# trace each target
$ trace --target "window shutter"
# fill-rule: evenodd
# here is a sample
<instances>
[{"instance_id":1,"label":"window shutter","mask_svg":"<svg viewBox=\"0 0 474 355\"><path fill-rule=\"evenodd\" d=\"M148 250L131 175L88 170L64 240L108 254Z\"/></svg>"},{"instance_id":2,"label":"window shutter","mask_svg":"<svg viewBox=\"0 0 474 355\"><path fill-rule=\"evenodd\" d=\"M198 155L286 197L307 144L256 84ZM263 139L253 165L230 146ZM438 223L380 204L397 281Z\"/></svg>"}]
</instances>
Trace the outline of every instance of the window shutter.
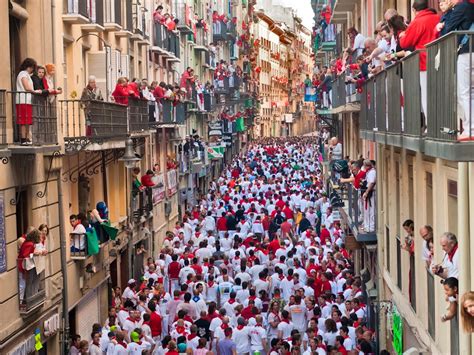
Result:
<instances>
[{"instance_id":1,"label":"window shutter","mask_svg":"<svg viewBox=\"0 0 474 355\"><path fill-rule=\"evenodd\" d=\"M95 53L88 53L87 56L89 72L89 75L94 75L96 79L97 87L102 91L102 95L106 95L107 89L106 84L107 86L107 66L105 62L105 52L97 52Z\"/></svg>"},{"instance_id":2,"label":"window shutter","mask_svg":"<svg viewBox=\"0 0 474 355\"><path fill-rule=\"evenodd\" d=\"M128 77L129 77L130 65L130 56L125 54L122 54L121 57L121 72L122 72L121 76Z\"/></svg>"}]
</instances>

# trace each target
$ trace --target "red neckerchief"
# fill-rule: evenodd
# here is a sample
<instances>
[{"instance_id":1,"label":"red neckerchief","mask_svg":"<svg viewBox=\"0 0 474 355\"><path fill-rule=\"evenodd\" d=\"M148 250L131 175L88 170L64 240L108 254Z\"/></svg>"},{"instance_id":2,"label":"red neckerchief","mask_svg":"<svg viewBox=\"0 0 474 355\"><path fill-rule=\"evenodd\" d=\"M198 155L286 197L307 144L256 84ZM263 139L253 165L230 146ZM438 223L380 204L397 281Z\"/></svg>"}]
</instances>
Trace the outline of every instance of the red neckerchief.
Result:
<instances>
[{"instance_id":1,"label":"red neckerchief","mask_svg":"<svg viewBox=\"0 0 474 355\"><path fill-rule=\"evenodd\" d=\"M182 334L185 333L185 329L186 330L184 326L177 326L175 329L178 334Z\"/></svg>"},{"instance_id":2,"label":"red neckerchief","mask_svg":"<svg viewBox=\"0 0 474 355\"><path fill-rule=\"evenodd\" d=\"M209 287L211 287L215 284L214 283L213 281L209 281L208 284Z\"/></svg>"},{"instance_id":3,"label":"red neckerchief","mask_svg":"<svg viewBox=\"0 0 474 355\"><path fill-rule=\"evenodd\" d=\"M117 343L122 346L126 349L127 349L127 344L124 342L122 341Z\"/></svg>"},{"instance_id":4,"label":"red neckerchief","mask_svg":"<svg viewBox=\"0 0 474 355\"><path fill-rule=\"evenodd\" d=\"M229 261L228 260L224 260L223 264L224 262L224 265L228 265L229 263Z\"/></svg>"},{"instance_id":5,"label":"red neckerchief","mask_svg":"<svg viewBox=\"0 0 474 355\"><path fill-rule=\"evenodd\" d=\"M262 327L262 324L258 323L254 326L258 327Z\"/></svg>"},{"instance_id":6,"label":"red neckerchief","mask_svg":"<svg viewBox=\"0 0 474 355\"><path fill-rule=\"evenodd\" d=\"M126 320L128 320L134 323L136 322L136 321L129 317L128 316Z\"/></svg>"},{"instance_id":7,"label":"red neckerchief","mask_svg":"<svg viewBox=\"0 0 474 355\"><path fill-rule=\"evenodd\" d=\"M236 301L236 300L231 298L231 299L228 300L229 305L230 304L234 304Z\"/></svg>"},{"instance_id":8,"label":"red neckerchief","mask_svg":"<svg viewBox=\"0 0 474 355\"><path fill-rule=\"evenodd\" d=\"M266 282L267 280L263 277L261 278L260 279L260 280Z\"/></svg>"},{"instance_id":9,"label":"red neckerchief","mask_svg":"<svg viewBox=\"0 0 474 355\"><path fill-rule=\"evenodd\" d=\"M238 325L237 328L238 330L242 330L244 327L244 325Z\"/></svg>"},{"instance_id":10,"label":"red neckerchief","mask_svg":"<svg viewBox=\"0 0 474 355\"><path fill-rule=\"evenodd\" d=\"M250 300L254 300L258 297L254 296L249 296L248 298L249 302Z\"/></svg>"},{"instance_id":11,"label":"red neckerchief","mask_svg":"<svg viewBox=\"0 0 474 355\"><path fill-rule=\"evenodd\" d=\"M451 263L453 260L454 255L456 252L458 248L458 247L457 243L452 250L447 254L448 258L448 259Z\"/></svg>"},{"instance_id":12,"label":"red neckerchief","mask_svg":"<svg viewBox=\"0 0 474 355\"><path fill-rule=\"evenodd\" d=\"M293 277L291 276L287 276L287 280L290 281L294 280L293 279Z\"/></svg>"},{"instance_id":13,"label":"red neckerchief","mask_svg":"<svg viewBox=\"0 0 474 355\"><path fill-rule=\"evenodd\" d=\"M193 338L197 337L197 334L190 333L192 334L188 335L188 338L186 339L190 340L195 339Z\"/></svg>"},{"instance_id":14,"label":"red neckerchief","mask_svg":"<svg viewBox=\"0 0 474 355\"><path fill-rule=\"evenodd\" d=\"M281 321L282 322L284 322L288 324L290 323L288 319L286 319L282 318Z\"/></svg>"},{"instance_id":15,"label":"red neckerchief","mask_svg":"<svg viewBox=\"0 0 474 355\"><path fill-rule=\"evenodd\" d=\"M227 329L229 327L227 323L222 323L220 327L222 328L220 329Z\"/></svg>"}]
</instances>

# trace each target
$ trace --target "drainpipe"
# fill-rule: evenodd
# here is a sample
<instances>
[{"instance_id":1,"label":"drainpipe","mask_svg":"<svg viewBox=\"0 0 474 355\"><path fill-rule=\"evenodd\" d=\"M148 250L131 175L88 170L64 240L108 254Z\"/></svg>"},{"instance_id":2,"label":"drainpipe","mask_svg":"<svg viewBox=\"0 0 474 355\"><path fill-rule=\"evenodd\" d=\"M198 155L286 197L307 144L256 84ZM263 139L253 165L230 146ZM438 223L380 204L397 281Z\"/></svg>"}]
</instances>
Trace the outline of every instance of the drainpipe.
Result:
<instances>
[{"instance_id":1,"label":"drainpipe","mask_svg":"<svg viewBox=\"0 0 474 355\"><path fill-rule=\"evenodd\" d=\"M460 257L459 266L460 270L459 277L459 295L463 294L471 289L470 270L470 246L469 237L470 225L469 194L469 166L472 163L460 162L458 165L458 233L457 238L458 238ZM464 332L459 321L459 354L467 354L471 353L471 340L470 334ZM460 321L460 313L458 310L458 318Z\"/></svg>"},{"instance_id":2,"label":"drainpipe","mask_svg":"<svg viewBox=\"0 0 474 355\"><path fill-rule=\"evenodd\" d=\"M69 318L68 293L67 262L66 255L67 251L65 229L64 220L65 222L64 210L62 184L61 178L62 174L62 166L59 170L59 174L57 182L58 188L59 225L60 247L60 256L62 275L62 325L61 348L61 354L65 355L69 353Z\"/></svg>"}]
</instances>

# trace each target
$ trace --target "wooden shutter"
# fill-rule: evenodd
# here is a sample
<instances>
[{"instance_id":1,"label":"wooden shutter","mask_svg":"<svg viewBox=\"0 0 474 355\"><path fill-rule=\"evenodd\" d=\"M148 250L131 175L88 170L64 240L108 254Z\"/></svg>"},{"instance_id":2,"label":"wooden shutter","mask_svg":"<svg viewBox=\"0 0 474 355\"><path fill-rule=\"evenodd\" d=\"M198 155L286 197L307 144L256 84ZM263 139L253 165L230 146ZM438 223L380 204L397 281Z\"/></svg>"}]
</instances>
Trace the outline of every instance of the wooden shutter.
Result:
<instances>
[{"instance_id":1,"label":"wooden shutter","mask_svg":"<svg viewBox=\"0 0 474 355\"><path fill-rule=\"evenodd\" d=\"M121 57L121 70L122 74L121 75L125 77L129 77L130 73L130 56L127 54L122 54Z\"/></svg>"},{"instance_id":2,"label":"wooden shutter","mask_svg":"<svg viewBox=\"0 0 474 355\"><path fill-rule=\"evenodd\" d=\"M107 47L106 49L108 53L104 52L92 52L88 53L88 63L89 75L94 75L96 78L97 87L99 87L105 99L107 94L107 93L111 94L111 82L110 71L111 63L110 48Z\"/></svg>"}]
</instances>

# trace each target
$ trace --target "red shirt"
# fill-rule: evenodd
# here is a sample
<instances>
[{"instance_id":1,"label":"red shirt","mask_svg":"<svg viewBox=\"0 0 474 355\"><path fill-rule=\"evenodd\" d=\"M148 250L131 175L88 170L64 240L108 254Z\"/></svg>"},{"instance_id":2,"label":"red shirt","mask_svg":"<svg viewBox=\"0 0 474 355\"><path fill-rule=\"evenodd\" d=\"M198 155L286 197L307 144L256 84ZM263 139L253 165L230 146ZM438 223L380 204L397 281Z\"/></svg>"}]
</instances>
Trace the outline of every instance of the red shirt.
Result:
<instances>
[{"instance_id":1,"label":"red shirt","mask_svg":"<svg viewBox=\"0 0 474 355\"><path fill-rule=\"evenodd\" d=\"M27 271L23 269L23 260L27 258L29 258L30 254L34 254L35 247L34 243L30 241L25 241L21 246L18 257L18 268L20 272L25 272Z\"/></svg>"},{"instance_id":2,"label":"red shirt","mask_svg":"<svg viewBox=\"0 0 474 355\"><path fill-rule=\"evenodd\" d=\"M330 240L330 233L328 229L324 228L322 229L321 230L320 235L321 245L327 244L325 243L327 242L325 241Z\"/></svg>"},{"instance_id":3,"label":"red shirt","mask_svg":"<svg viewBox=\"0 0 474 355\"><path fill-rule=\"evenodd\" d=\"M288 206L283 209L283 213L284 213L286 218L289 219L293 219L293 212L289 206Z\"/></svg>"},{"instance_id":4,"label":"red shirt","mask_svg":"<svg viewBox=\"0 0 474 355\"><path fill-rule=\"evenodd\" d=\"M276 207L281 208L279 209L283 209L285 207L285 203L284 201L280 199L280 201L279 199L276 203Z\"/></svg>"},{"instance_id":5,"label":"red shirt","mask_svg":"<svg viewBox=\"0 0 474 355\"><path fill-rule=\"evenodd\" d=\"M174 261L170 263L168 267L168 273L171 279L176 279L179 277L179 274L181 267L179 263L180 262Z\"/></svg>"},{"instance_id":6,"label":"red shirt","mask_svg":"<svg viewBox=\"0 0 474 355\"><path fill-rule=\"evenodd\" d=\"M425 45L436 39L435 27L440 22L440 17L434 12L428 9L418 12L413 20L405 31L404 35L399 38L400 47L404 49L414 48L417 50L425 49ZM419 55L420 65L420 71L426 71L426 64L427 58L426 51L421 51Z\"/></svg>"},{"instance_id":7,"label":"red shirt","mask_svg":"<svg viewBox=\"0 0 474 355\"><path fill-rule=\"evenodd\" d=\"M226 217L220 217L217 221L216 226L218 231L227 231L227 221Z\"/></svg>"},{"instance_id":8,"label":"red shirt","mask_svg":"<svg viewBox=\"0 0 474 355\"><path fill-rule=\"evenodd\" d=\"M153 94L157 100L164 98L164 93L165 93L163 88L159 85L154 89Z\"/></svg>"},{"instance_id":9,"label":"red shirt","mask_svg":"<svg viewBox=\"0 0 474 355\"><path fill-rule=\"evenodd\" d=\"M160 315L155 312L151 312L150 317L149 325L151 330L152 337L160 336L162 332L162 319Z\"/></svg>"},{"instance_id":10,"label":"red shirt","mask_svg":"<svg viewBox=\"0 0 474 355\"><path fill-rule=\"evenodd\" d=\"M126 86L122 86L121 84L117 84L114 91L113 91L112 95L116 103L124 105L128 105L128 90Z\"/></svg>"},{"instance_id":11,"label":"red shirt","mask_svg":"<svg viewBox=\"0 0 474 355\"><path fill-rule=\"evenodd\" d=\"M274 254L280 247L280 243L278 239L279 238L274 238L268 245L268 249L271 250Z\"/></svg>"},{"instance_id":12,"label":"red shirt","mask_svg":"<svg viewBox=\"0 0 474 355\"><path fill-rule=\"evenodd\" d=\"M359 189L362 181L362 179L363 181L366 175L366 172L362 170L360 170L354 178L354 182L353 184L356 189Z\"/></svg>"}]
</instances>

